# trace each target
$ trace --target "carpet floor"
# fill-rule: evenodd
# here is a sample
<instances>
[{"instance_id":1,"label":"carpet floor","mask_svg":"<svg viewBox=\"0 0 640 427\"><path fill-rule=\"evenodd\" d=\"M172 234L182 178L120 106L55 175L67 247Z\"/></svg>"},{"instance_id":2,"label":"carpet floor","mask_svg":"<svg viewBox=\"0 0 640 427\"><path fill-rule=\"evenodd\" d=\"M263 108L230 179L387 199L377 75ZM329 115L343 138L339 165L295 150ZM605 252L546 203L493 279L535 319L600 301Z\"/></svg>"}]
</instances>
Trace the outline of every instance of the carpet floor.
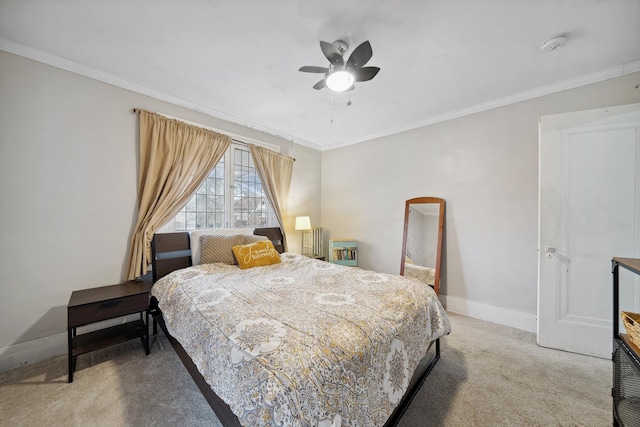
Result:
<instances>
[{"instance_id":1,"label":"carpet floor","mask_svg":"<svg viewBox=\"0 0 640 427\"><path fill-rule=\"evenodd\" d=\"M401 420L400 426L608 426L612 424L611 401L612 361L543 348L537 345L534 334L451 313L452 333L442 340L441 358ZM151 339L151 355L145 356L140 341L136 340L79 357L73 383L67 384L67 358L61 356L0 373L0 425L21 426L221 426L166 338L160 333Z\"/></svg>"}]
</instances>

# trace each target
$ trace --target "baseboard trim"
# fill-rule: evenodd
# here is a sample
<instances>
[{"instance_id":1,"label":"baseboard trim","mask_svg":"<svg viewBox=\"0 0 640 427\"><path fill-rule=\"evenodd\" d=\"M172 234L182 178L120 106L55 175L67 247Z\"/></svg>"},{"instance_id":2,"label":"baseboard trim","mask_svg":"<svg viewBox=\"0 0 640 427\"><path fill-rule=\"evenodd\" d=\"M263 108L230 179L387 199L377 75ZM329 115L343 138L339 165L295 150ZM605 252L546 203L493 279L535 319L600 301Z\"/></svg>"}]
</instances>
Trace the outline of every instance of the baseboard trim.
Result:
<instances>
[{"instance_id":1,"label":"baseboard trim","mask_svg":"<svg viewBox=\"0 0 640 427\"><path fill-rule=\"evenodd\" d=\"M471 301L463 298L441 294L440 298L446 310L471 317L535 333L537 332L537 320L536 315L523 312Z\"/></svg>"},{"instance_id":2,"label":"baseboard trim","mask_svg":"<svg viewBox=\"0 0 640 427\"><path fill-rule=\"evenodd\" d=\"M67 332L61 333L41 338L15 344L0 348L0 372L12 369L52 357L67 353Z\"/></svg>"},{"instance_id":3,"label":"baseboard trim","mask_svg":"<svg viewBox=\"0 0 640 427\"><path fill-rule=\"evenodd\" d=\"M514 310L489 305L472 301L462 298L441 294L440 299L447 310L452 312L487 321L535 333L537 329L537 320L535 315ZM67 332L61 333L0 348L0 372L8 370L52 357L67 353Z\"/></svg>"}]
</instances>

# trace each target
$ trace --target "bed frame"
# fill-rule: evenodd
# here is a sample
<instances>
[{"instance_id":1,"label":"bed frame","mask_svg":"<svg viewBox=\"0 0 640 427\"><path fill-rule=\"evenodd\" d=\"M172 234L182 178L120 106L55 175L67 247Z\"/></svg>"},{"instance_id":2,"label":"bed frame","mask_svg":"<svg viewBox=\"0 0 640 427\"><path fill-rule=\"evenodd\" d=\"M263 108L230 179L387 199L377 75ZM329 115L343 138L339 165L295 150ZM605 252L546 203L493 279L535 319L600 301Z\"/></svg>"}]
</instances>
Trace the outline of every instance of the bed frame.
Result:
<instances>
[{"instance_id":1,"label":"bed frame","mask_svg":"<svg viewBox=\"0 0 640 427\"><path fill-rule=\"evenodd\" d=\"M169 334L163 316L156 299L152 296L150 306L150 313L153 319L153 334L157 335L157 325L159 325L218 418L224 426L241 426L237 417L226 403L218 396L213 391L182 346L176 339ZM175 270L192 266L189 232L155 234L152 243L152 272L153 284L162 277ZM421 363L422 369L415 373L407 391L400 402L387 421L385 427L396 426L440 357L440 341L437 339L430 344L427 354ZM279 253L284 253L283 236L280 228L276 227L256 228L253 234L265 236L272 242ZM429 351L435 342L435 353L429 356Z\"/></svg>"}]
</instances>

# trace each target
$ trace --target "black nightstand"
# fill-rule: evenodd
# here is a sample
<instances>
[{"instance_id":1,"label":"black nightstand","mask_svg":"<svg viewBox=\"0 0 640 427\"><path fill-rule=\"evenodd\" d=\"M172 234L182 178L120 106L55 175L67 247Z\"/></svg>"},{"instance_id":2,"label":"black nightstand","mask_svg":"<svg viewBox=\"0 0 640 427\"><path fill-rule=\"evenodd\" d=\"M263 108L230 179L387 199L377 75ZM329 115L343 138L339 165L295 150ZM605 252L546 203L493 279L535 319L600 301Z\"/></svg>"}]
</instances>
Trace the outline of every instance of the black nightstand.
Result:
<instances>
[{"instance_id":1,"label":"black nightstand","mask_svg":"<svg viewBox=\"0 0 640 427\"><path fill-rule=\"evenodd\" d=\"M72 382L76 359L79 355L140 337L147 356L149 352L149 297L150 285L142 281L130 281L118 284L76 291L72 292L68 305L68 383ZM126 323L78 335L75 331L77 327L108 319L124 316L140 312L140 318Z\"/></svg>"}]
</instances>

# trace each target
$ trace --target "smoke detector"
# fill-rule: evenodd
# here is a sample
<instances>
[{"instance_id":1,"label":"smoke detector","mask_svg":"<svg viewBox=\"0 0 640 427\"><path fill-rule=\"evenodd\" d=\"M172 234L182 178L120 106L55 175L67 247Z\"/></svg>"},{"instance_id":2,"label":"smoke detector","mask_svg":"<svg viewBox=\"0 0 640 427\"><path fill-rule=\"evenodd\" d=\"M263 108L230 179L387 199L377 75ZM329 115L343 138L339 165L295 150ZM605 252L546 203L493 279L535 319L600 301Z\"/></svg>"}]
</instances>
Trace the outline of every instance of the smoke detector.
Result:
<instances>
[{"instance_id":1,"label":"smoke detector","mask_svg":"<svg viewBox=\"0 0 640 427\"><path fill-rule=\"evenodd\" d=\"M545 53L556 51L562 49L568 41L568 37L565 35L559 35L545 41L540 44L540 50Z\"/></svg>"}]
</instances>

